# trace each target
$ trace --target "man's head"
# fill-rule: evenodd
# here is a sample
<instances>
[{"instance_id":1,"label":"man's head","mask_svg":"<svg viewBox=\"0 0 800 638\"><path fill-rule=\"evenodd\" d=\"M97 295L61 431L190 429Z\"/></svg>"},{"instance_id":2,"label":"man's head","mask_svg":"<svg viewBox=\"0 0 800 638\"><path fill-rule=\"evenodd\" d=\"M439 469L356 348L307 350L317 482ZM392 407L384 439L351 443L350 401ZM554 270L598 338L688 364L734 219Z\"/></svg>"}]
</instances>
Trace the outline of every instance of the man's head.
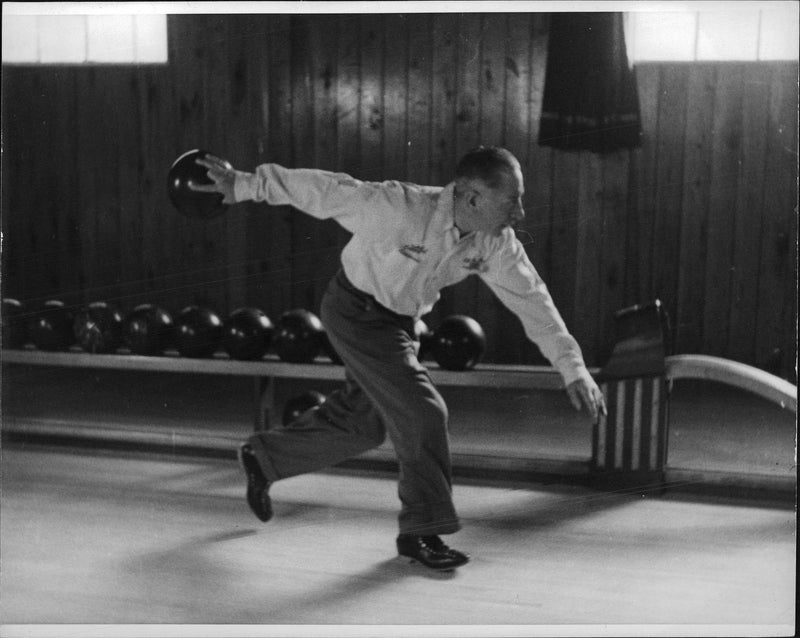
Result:
<instances>
[{"instance_id":1,"label":"man's head","mask_svg":"<svg viewBox=\"0 0 800 638\"><path fill-rule=\"evenodd\" d=\"M524 193L523 178L519 162L508 150L498 147L478 147L465 154L456 166L454 201L455 224L463 233L478 230L498 235L505 226L511 226L525 218L521 200Z\"/></svg>"}]
</instances>

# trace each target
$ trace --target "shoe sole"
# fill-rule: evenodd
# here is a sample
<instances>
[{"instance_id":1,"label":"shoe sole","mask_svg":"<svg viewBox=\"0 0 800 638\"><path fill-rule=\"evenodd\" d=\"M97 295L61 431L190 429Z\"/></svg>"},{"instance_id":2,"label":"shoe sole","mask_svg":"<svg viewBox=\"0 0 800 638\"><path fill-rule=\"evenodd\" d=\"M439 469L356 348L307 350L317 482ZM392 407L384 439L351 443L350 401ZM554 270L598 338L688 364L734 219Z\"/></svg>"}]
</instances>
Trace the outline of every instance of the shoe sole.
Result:
<instances>
[{"instance_id":1,"label":"shoe sole","mask_svg":"<svg viewBox=\"0 0 800 638\"><path fill-rule=\"evenodd\" d=\"M419 560L419 559L401 554L398 555L398 560L410 564L416 564L436 572L447 572L454 571L458 568L463 566L469 563L469 558L463 562L453 566L436 566L428 565Z\"/></svg>"}]
</instances>

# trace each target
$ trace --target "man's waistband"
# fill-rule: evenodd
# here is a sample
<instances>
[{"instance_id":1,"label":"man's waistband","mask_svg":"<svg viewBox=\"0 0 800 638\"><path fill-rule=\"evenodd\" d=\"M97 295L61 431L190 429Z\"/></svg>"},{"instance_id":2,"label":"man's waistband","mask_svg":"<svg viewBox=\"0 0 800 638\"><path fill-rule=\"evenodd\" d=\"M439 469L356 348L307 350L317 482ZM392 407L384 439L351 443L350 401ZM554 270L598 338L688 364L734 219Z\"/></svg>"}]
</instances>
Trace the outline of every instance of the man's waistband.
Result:
<instances>
[{"instance_id":1,"label":"man's waistband","mask_svg":"<svg viewBox=\"0 0 800 638\"><path fill-rule=\"evenodd\" d=\"M399 320L408 321L413 320L413 317L397 313L377 301L374 296L359 289L352 283L346 275L343 269L340 269L335 278L337 282L343 289L380 309L382 311Z\"/></svg>"}]
</instances>

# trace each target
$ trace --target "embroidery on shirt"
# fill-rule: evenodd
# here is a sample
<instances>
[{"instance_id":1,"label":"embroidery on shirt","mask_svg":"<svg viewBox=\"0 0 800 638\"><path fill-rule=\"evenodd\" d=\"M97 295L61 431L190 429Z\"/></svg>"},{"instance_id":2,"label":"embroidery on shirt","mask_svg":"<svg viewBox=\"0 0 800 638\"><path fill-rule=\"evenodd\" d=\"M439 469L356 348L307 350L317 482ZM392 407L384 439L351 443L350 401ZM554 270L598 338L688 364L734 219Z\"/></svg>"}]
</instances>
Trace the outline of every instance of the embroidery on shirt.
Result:
<instances>
[{"instance_id":1,"label":"embroidery on shirt","mask_svg":"<svg viewBox=\"0 0 800 638\"><path fill-rule=\"evenodd\" d=\"M462 267L468 270L483 273L487 272L490 269L483 256L477 256L475 257L465 257L462 262Z\"/></svg>"},{"instance_id":2,"label":"embroidery on shirt","mask_svg":"<svg viewBox=\"0 0 800 638\"><path fill-rule=\"evenodd\" d=\"M427 249L422 245L415 245L407 244L400 248L400 253L405 256L413 260L418 263L422 262L420 255L427 253Z\"/></svg>"}]
</instances>

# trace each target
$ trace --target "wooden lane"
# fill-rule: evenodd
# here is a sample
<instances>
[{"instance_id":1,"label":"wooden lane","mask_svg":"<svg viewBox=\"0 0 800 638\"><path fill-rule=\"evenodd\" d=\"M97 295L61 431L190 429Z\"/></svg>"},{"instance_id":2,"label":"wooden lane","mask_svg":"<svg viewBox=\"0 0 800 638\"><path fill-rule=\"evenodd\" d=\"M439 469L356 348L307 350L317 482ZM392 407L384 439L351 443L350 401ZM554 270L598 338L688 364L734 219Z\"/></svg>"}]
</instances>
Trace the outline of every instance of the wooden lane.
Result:
<instances>
[{"instance_id":1,"label":"wooden lane","mask_svg":"<svg viewBox=\"0 0 800 638\"><path fill-rule=\"evenodd\" d=\"M244 479L234 462L180 460L173 457L65 452L5 447L3 451L2 590L4 623L256 623L274 635L311 635L298 625L326 625L321 635L353 635L335 624L371 625L370 635L382 635L397 624L394 635L412 635L413 625L466 625L447 635L761 635L790 635L794 625L795 527L793 508L775 509L596 492L575 488L542 489L455 483L454 494L465 527L451 541L473 555L472 563L452 575L434 575L394 559L397 490L393 479L324 473L286 479L273 486L276 517L268 526L255 521L243 500ZM413 635L439 635L437 627ZM74 626L70 635L89 635Z\"/></svg>"}]
</instances>

